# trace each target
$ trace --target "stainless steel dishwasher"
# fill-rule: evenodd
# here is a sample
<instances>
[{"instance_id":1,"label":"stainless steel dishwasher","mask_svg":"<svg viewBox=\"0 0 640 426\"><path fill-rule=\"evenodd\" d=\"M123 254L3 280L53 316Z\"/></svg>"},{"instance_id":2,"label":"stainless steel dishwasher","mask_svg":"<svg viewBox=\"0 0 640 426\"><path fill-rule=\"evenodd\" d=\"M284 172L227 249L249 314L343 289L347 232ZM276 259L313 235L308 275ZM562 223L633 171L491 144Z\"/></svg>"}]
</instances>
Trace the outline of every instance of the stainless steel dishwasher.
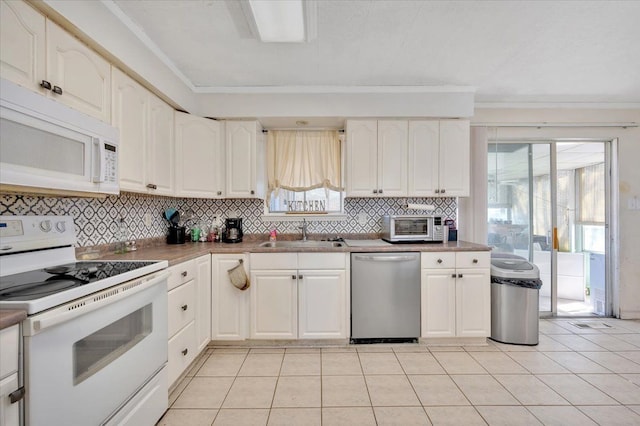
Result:
<instances>
[{"instance_id":1,"label":"stainless steel dishwasher","mask_svg":"<svg viewBox=\"0 0 640 426\"><path fill-rule=\"evenodd\" d=\"M402 252L398 253L351 253L351 343L406 342L417 341L420 335L420 254L413 252Z\"/></svg>"}]
</instances>

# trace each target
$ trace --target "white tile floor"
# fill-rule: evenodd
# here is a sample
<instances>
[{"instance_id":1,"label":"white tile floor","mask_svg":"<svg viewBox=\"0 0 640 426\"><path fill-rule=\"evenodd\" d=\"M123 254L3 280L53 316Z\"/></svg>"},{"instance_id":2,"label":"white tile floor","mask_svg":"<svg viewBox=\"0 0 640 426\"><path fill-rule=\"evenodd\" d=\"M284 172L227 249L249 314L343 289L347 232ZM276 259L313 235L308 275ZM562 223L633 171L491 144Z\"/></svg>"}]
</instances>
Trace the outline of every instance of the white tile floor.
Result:
<instances>
[{"instance_id":1,"label":"white tile floor","mask_svg":"<svg viewBox=\"0 0 640 426\"><path fill-rule=\"evenodd\" d=\"M546 319L540 321L540 344L536 347L508 345L490 342L488 346L451 347L429 347L422 345L363 345L355 347L273 348L211 347L170 396L170 408L158 425L435 425L640 425L640 321L625 321L613 319ZM606 323L610 328L578 328L570 322L588 323L595 325Z\"/></svg>"}]
</instances>

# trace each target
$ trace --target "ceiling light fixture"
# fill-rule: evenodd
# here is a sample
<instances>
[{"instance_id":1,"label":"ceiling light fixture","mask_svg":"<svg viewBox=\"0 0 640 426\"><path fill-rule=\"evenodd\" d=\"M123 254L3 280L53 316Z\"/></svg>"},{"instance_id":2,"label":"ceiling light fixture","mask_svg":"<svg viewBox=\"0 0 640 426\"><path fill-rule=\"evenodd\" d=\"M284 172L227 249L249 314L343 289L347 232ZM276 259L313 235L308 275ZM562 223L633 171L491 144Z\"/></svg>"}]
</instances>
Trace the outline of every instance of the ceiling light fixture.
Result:
<instances>
[{"instance_id":1,"label":"ceiling light fixture","mask_svg":"<svg viewBox=\"0 0 640 426\"><path fill-rule=\"evenodd\" d=\"M245 0L241 4L250 27L255 36L263 42L278 42L301 43L315 38L315 18L316 6L315 2L299 0Z\"/></svg>"}]
</instances>

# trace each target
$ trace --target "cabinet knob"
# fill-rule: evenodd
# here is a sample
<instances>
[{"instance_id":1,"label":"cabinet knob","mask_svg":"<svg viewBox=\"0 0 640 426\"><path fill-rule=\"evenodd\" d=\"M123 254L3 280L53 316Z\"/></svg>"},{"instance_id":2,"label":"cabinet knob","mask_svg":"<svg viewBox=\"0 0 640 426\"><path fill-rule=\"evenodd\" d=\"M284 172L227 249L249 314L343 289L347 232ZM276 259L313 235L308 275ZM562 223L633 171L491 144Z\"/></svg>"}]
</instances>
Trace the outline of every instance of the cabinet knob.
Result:
<instances>
[{"instance_id":1,"label":"cabinet knob","mask_svg":"<svg viewBox=\"0 0 640 426\"><path fill-rule=\"evenodd\" d=\"M443 194L447 191L445 189L441 189L441 193Z\"/></svg>"},{"instance_id":2,"label":"cabinet knob","mask_svg":"<svg viewBox=\"0 0 640 426\"><path fill-rule=\"evenodd\" d=\"M456 274L452 274L451 276L452 278L456 278Z\"/></svg>"},{"instance_id":3,"label":"cabinet knob","mask_svg":"<svg viewBox=\"0 0 640 426\"><path fill-rule=\"evenodd\" d=\"M458 278L463 278L463 274L458 274Z\"/></svg>"},{"instance_id":4,"label":"cabinet knob","mask_svg":"<svg viewBox=\"0 0 640 426\"><path fill-rule=\"evenodd\" d=\"M182 277L187 277L188 273L187 271L184 271L181 273Z\"/></svg>"},{"instance_id":5,"label":"cabinet knob","mask_svg":"<svg viewBox=\"0 0 640 426\"><path fill-rule=\"evenodd\" d=\"M377 194L378 192L377 188L376 190L375 188L373 191L374 194Z\"/></svg>"},{"instance_id":6,"label":"cabinet knob","mask_svg":"<svg viewBox=\"0 0 640 426\"><path fill-rule=\"evenodd\" d=\"M478 263L478 259L474 259L473 258L472 263L477 264Z\"/></svg>"},{"instance_id":7,"label":"cabinet knob","mask_svg":"<svg viewBox=\"0 0 640 426\"><path fill-rule=\"evenodd\" d=\"M378 194L380 194L384 193L383 192L382 188L381 190L380 188L378 192L380 193Z\"/></svg>"},{"instance_id":8,"label":"cabinet knob","mask_svg":"<svg viewBox=\"0 0 640 426\"><path fill-rule=\"evenodd\" d=\"M54 94L62 95L63 91L62 90L59 86L56 86L54 85L52 90Z\"/></svg>"},{"instance_id":9,"label":"cabinet knob","mask_svg":"<svg viewBox=\"0 0 640 426\"><path fill-rule=\"evenodd\" d=\"M292 275L291 278L294 280L297 278L296 275Z\"/></svg>"},{"instance_id":10,"label":"cabinet knob","mask_svg":"<svg viewBox=\"0 0 640 426\"><path fill-rule=\"evenodd\" d=\"M442 259L438 259L437 262L438 264L442 264L443 260Z\"/></svg>"},{"instance_id":11,"label":"cabinet knob","mask_svg":"<svg viewBox=\"0 0 640 426\"><path fill-rule=\"evenodd\" d=\"M51 83L45 80L42 80L40 84L41 87L47 90L51 90L52 88L52 87Z\"/></svg>"},{"instance_id":12,"label":"cabinet knob","mask_svg":"<svg viewBox=\"0 0 640 426\"><path fill-rule=\"evenodd\" d=\"M222 195L222 191L217 191L217 195L219 196Z\"/></svg>"},{"instance_id":13,"label":"cabinet knob","mask_svg":"<svg viewBox=\"0 0 640 426\"><path fill-rule=\"evenodd\" d=\"M303 279L303 275L298 275L298 279L301 279L299 280Z\"/></svg>"},{"instance_id":14,"label":"cabinet knob","mask_svg":"<svg viewBox=\"0 0 640 426\"><path fill-rule=\"evenodd\" d=\"M10 393L8 396L11 404L15 403L23 399L26 393L24 386L21 386L16 390Z\"/></svg>"},{"instance_id":15,"label":"cabinet knob","mask_svg":"<svg viewBox=\"0 0 640 426\"><path fill-rule=\"evenodd\" d=\"M181 308L183 311L187 311L188 307L188 305L186 304L184 305L182 305Z\"/></svg>"},{"instance_id":16,"label":"cabinet knob","mask_svg":"<svg viewBox=\"0 0 640 426\"><path fill-rule=\"evenodd\" d=\"M435 191L436 194L440 193L440 191L441 190L437 189Z\"/></svg>"},{"instance_id":17,"label":"cabinet knob","mask_svg":"<svg viewBox=\"0 0 640 426\"><path fill-rule=\"evenodd\" d=\"M157 185L153 184L149 183L151 184L147 184L146 187L149 189L155 189L153 190L157 189Z\"/></svg>"},{"instance_id":18,"label":"cabinet knob","mask_svg":"<svg viewBox=\"0 0 640 426\"><path fill-rule=\"evenodd\" d=\"M188 349L186 348L181 351L181 353L184 355L182 356L186 356L188 352Z\"/></svg>"},{"instance_id":19,"label":"cabinet knob","mask_svg":"<svg viewBox=\"0 0 640 426\"><path fill-rule=\"evenodd\" d=\"M254 195L256 193L254 192L256 191L252 190L250 191L251 195Z\"/></svg>"}]
</instances>

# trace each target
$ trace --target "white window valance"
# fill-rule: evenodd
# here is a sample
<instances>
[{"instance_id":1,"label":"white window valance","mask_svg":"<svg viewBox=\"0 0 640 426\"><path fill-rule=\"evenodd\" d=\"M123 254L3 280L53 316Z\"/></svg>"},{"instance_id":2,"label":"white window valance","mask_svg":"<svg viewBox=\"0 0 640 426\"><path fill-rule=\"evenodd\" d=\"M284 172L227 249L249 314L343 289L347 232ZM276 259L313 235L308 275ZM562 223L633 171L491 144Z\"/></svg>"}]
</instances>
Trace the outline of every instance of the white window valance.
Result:
<instances>
[{"instance_id":1,"label":"white window valance","mask_svg":"<svg viewBox=\"0 0 640 426\"><path fill-rule=\"evenodd\" d=\"M341 158L341 141L337 131L303 131L269 130L267 141L267 166L269 195L281 189L293 191L305 191L318 188L331 189L337 191L342 191Z\"/></svg>"}]
</instances>

